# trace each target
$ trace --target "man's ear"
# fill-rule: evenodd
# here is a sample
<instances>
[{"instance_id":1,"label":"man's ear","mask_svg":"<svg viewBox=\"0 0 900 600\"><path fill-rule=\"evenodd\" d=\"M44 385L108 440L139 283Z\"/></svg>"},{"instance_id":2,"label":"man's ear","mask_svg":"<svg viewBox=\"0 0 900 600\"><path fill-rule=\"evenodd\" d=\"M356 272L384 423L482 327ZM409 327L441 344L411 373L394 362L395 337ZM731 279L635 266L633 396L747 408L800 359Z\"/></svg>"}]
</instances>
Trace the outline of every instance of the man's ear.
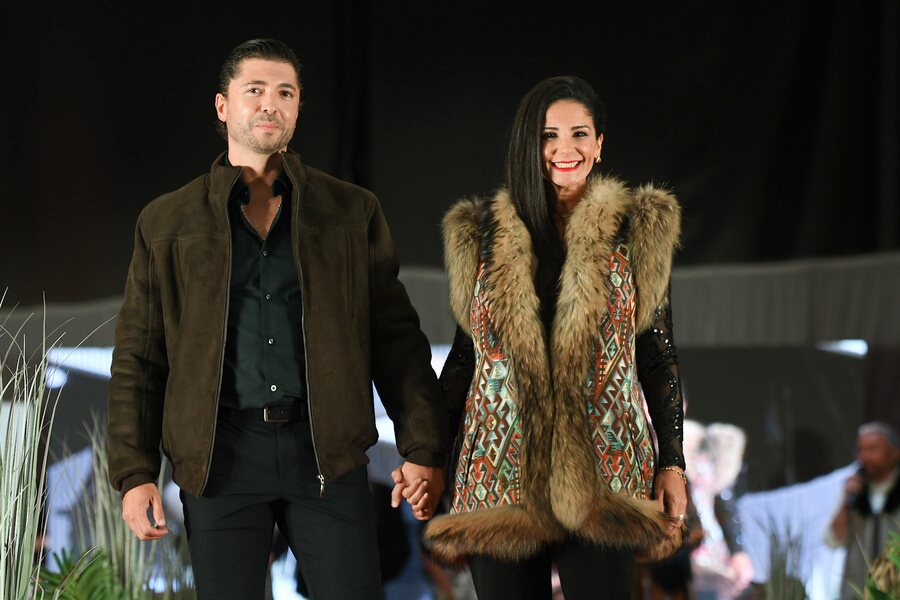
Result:
<instances>
[{"instance_id":1,"label":"man's ear","mask_svg":"<svg viewBox=\"0 0 900 600\"><path fill-rule=\"evenodd\" d=\"M218 117L221 122L225 123L227 120L227 97L221 93L217 93L215 97L215 109Z\"/></svg>"}]
</instances>

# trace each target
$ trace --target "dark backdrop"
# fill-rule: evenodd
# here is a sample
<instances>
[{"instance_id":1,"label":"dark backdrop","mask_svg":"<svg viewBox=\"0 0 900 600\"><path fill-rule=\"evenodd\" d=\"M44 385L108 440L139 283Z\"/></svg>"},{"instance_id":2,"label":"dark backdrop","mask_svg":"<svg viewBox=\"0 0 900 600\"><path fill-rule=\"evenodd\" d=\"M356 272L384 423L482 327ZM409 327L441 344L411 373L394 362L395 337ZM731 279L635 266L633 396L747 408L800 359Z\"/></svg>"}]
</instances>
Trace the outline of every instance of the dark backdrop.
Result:
<instances>
[{"instance_id":1,"label":"dark backdrop","mask_svg":"<svg viewBox=\"0 0 900 600\"><path fill-rule=\"evenodd\" d=\"M591 81L607 101L609 117L603 167L633 182L652 181L673 186L685 206L684 247L677 264L769 260L898 249L898 127L900 5L894 0L847 2L640 3L632 8L602 3L547 3L539 10L523 10L524 3L342 2L254 2L239 8L218 4L111 3L105 7L57 2L14 3L4 9L0 66L4 82L0 96L0 288L8 287L13 301L75 301L121 293L137 214L148 201L202 173L224 146L214 130L213 99L218 68L229 48L250 37L275 36L294 46L304 63L304 108L293 145L311 165L374 189L384 204L404 265L440 265L439 221L450 202L463 195L489 192L501 182L506 135L518 100L539 78L574 73Z\"/></svg>"}]
</instances>

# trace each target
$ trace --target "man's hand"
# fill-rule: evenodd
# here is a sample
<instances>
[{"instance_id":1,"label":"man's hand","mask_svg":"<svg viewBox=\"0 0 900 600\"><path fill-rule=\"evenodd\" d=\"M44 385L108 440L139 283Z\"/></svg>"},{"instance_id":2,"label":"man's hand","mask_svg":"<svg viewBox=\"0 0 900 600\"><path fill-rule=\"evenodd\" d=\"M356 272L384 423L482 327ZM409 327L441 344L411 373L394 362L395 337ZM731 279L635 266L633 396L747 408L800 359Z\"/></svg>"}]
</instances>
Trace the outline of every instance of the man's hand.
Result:
<instances>
[{"instance_id":1,"label":"man's hand","mask_svg":"<svg viewBox=\"0 0 900 600\"><path fill-rule=\"evenodd\" d=\"M845 483L845 504L849 505L854 502L856 497L863 491L864 483L863 476L859 473L855 473L853 476L849 477Z\"/></svg>"},{"instance_id":2,"label":"man's hand","mask_svg":"<svg viewBox=\"0 0 900 600\"><path fill-rule=\"evenodd\" d=\"M404 498L412 507L414 517L418 520L427 520L431 518L442 495L444 487L444 475L443 468L423 466L409 462L405 462L392 472L392 478L395 484L392 494L392 507L397 508Z\"/></svg>"},{"instance_id":3,"label":"man's hand","mask_svg":"<svg viewBox=\"0 0 900 600\"><path fill-rule=\"evenodd\" d=\"M155 484L147 483L131 489L123 497L123 518L135 535L141 540L155 540L161 538L168 533L161 497ZM152 513L156 526L152 525L147 515L148 508L152 508Z\"/></svg>"},{"instance_id":4,"label":"man's hand","mask_svg":"<svg viewBox=\"0 0 900 600\"><path fill-rule=\"evenodd\" d=\"M733 590L735 597L746 588L750 583L754 575L754 570L752 562L749 555L743 551L739 551L730 556L730 564L734 577Z\"/></svg>"},{"instance_id":5,"label":"man's hand","mask_svg":"<svg viewBox=\"0 0 900 600\"><path fill-rule=\"evenodd\" d=\"M658 471L655 483L655 494L661 510L674 519L673 528L680 528L684 523L687 506L686 486L684 481L679 473L667 469Z\"/></svg>"},{"instance_id":6,"label":"man's hand","mask_svg":"<svg viewBox=\"0 0 900 600\"><path fill-rule=\"evenodd\" d=\"M864 484L864 480L860 473L856 473L845 481L843 502L834 516L830 525L831 538L826 538L827 543L833 547L845 543L849 531L850 509L855 500L863 490Z\"/></svg>"}]
</instances>

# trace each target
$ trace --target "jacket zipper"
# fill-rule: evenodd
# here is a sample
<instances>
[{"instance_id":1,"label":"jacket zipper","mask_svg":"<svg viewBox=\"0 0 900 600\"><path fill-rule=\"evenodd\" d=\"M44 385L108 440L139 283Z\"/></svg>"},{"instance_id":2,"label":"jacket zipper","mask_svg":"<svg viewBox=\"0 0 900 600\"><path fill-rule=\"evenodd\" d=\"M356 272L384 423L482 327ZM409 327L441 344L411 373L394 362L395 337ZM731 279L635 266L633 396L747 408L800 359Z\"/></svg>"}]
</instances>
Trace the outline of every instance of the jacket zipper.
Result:
<instances>
[{"instance_id":1,"label":"jacket zipper","mask_svg":"<svg viewBox=\"0 0 900 600\"><path fill-rule=\"evenodd\" d=\"M301 304L303 312L301 316L301 331L304 348L304 357L305 383L307 399L307 405L309 417L311 439L318 473L317 478L320 484L320 498L324 497L325 485L325 479L322 470L318 452L315 431L312 406L310 394L308 361L307 354L308 348L306 334L305 318L306 312L303 299L301 299ZM298 271L300 275L300 279L301 291L303 288L303 276L302 269L298 259ZM305 298L305 294L301 294L301 298Z\"/></svg>"},{"instance_id":2,"label":"jacket zipper","mask_svg":"<svg viewBox=\"0 0 900 600\"><path fill-rule=\"evenodd\" d=\"M296 240L293 246L301 291L301 332L304 354L304 379L306 391L306 399L309 418L311 439L317 468L317 476L320 486L319 498L323 498L324 494L326 481L322 471L316 440L314 418L312 406L309 382L308 349L306 330L306 316L307 312L305 304L306 296L304 289L304 281L303 270L299 250L299 234L298 227L291 227L292 235ZM292 197L292 220L299 226L299 201L294 205ZM288 173L299 200L300 190L290 173Z\"/></svg>"},{"instance_id":3,"label":"jacket zipper","mask_svg":"<svg viewBox=\"0 0 900 600\"><path fill-rule=\"evenodd\" d=\"M226 202L225 216L226 224L226 258L228 266L228 271L225 288L225 305L221 351L217 386L215 397L215 409L211 428L212 434L209 453L201 493L207 485L210 472L216 436L216 427L224 366L224 355L227 338L227 326L230 307L230 284L232 273L232 263L231 259L232 249L232 244L230 232L230 221ZM227 198L230 198L231 191L241 174L239 170L228 188Z\"/></svg>"}]
</instances>

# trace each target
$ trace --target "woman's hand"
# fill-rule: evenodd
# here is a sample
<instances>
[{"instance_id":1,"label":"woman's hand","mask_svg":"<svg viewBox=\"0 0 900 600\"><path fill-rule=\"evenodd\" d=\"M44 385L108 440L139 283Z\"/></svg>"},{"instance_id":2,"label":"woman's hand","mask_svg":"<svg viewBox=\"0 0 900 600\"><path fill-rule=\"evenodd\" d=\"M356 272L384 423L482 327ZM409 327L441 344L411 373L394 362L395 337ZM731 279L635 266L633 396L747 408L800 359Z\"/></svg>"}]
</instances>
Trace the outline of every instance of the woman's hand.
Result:
<instances>
[{"instance_id":1,"label":"woman's hand","mask_svg":"<svg viewBox=\"0 0 900 600\"><path fill-rule=\"evenodd\" d=\"M443 468L417 465L407 461L390 473L395 484L392 493L392 507L397 508L405 498L412 508L414 517L418 520L422 521L431 519L443 492L444 484L444 475Z\"/></svg>"},{"instance_id":2,"label":"woman's hand","mask_svg":"<svg viewBox=\"0 0 900 600\"><path fill-rule=\"evenodd\" d=\"M681 528L686 518L687 499L685 482L679 470L663 469L658 472L655 482L655 494L661 510L673 519L672 524L673 529Z\"/></svg>"}]
</instances>

